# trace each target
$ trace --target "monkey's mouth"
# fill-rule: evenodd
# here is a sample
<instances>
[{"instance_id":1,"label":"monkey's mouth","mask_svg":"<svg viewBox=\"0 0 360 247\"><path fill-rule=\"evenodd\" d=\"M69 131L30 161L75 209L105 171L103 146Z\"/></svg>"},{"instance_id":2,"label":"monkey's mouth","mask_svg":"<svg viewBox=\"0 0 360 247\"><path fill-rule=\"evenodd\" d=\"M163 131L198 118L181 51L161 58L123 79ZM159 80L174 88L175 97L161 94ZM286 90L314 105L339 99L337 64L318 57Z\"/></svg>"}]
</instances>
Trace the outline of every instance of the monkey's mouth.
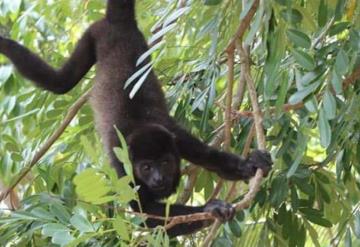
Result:
<instances>
[{"instance_id":1,"label":"monkey's mouth","mask_svg":"<svg viewBox=\"0 0 360 247\"><path fill-rule=\"evenodd\" d=\"M151 189L152 191L157 192L163 192L167 190L168 189L166 185L160 185L158 186L152 186Z\"/></svg>"}]
</instances>

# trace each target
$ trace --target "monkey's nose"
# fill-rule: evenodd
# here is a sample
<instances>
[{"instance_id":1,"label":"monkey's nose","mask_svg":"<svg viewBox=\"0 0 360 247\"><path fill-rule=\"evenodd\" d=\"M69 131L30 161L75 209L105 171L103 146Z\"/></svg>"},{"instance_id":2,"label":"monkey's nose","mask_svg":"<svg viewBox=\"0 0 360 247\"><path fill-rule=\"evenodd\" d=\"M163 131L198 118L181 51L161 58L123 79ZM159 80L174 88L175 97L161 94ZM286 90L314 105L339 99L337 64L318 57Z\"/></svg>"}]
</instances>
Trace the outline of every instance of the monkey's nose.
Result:
<instances>
[{"instance_id":1,"label":"monkey's nose","mask_svg":"<svg viewBox=\"0 0 360 247\"><path fill-rule=\"evenodd\" d=\"M164 186L164 178L162 177L156 177L158 178L154 178L154 187L159 188L163 188Z\"/></svg>"}]
</instances>

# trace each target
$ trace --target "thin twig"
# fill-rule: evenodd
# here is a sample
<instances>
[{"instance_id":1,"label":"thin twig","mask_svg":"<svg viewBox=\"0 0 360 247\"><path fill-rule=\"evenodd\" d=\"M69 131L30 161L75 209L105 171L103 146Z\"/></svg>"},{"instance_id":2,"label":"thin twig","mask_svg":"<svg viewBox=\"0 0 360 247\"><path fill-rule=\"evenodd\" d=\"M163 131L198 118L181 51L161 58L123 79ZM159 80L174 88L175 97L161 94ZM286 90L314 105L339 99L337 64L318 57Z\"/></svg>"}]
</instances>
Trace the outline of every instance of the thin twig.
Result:
<instances>
[{"instance_id":1,"label":"thin twig","mask_svg":"<svg viewBox=\"0 0 360 247\"><path fill-rule=\"evenodd\" d=\"M360 79L360 66L354 70L351 75L346 78L343 82L343 88L345 89L355 82Z\"/></svg>"},{"instance_id":2,"label":"thin twig","mask_svg":"<svg viewBox=\"0 0 360 247\"><path fill-rule=\"evenodd\" d=\"M229 152L231 145L231 138L232 140L231 130L233 121L232 120L232 102L233 96L234 74L234 69L235 49L228 49L227 51L228 55L227 59L228 73L227 92L226 97L225 122L225 127L224 132L225 136L224 145L224 150ZM219 220L216 220L207 236L204 241L203 246L208 246L212 241L221 223ZM220 179L217 184L209 200L215 199L219 194L224 183L223 179Z\"/></svg>"},{"instance_id":3,"label":"thin twig","mask_svg":"<svg viewBox=\"0 0 360 247\"><path fill-rule=\"evenodd\" d=\"M255 126L256 125L252 124L251 128L248 134L244 147L242 154L243 157L247 157L250 151L251 147L251 145L255 136ZM231 187L225 200L227 201L231 201L234 196L235 195L237 182L233 182Z\"/></svg>"},{"instance_id":4,"label":"thin twig","mask_svg":"<svg viewBox=\"0 0 360 247\"><path fill-rule=\"evenodd\" d=\"M229 151L231 144L232 134L231 136L232 120L232 103L233 95L234 75L234 66L235 50L234 49L228 51L228 72L227 93L226 99L225 120L225 134L224 147L225 151Z\"/></svg>"},{"instance_id":5,"label":"thin twig","mask_svg":"<svg viewBox=\"0 0 360 247\"><path fill-rule=\"evenodd\" d=\"M249 54L244 49L240 48L241 55L244 60L243 65L242 63L243 72L245 76L247 83L247 85L251 102L252 105L254 118L256 133L258 144L258 148L261 149L265 150L266 146L266 142L264 133L263 128L263 118L261 110L258 103L258 98L256 90L255 83L251 75L250 69L249 58Z\"/></svg>"},{"instance_id":6,"label":"thin twig","mask_svg":"<svg viewBox=\"0 0 360 247\"><path fill-rule=\"evenodd\" d=\"M89 97L91 89L89 91L82 95L74 104L69 110L66 115L63 121L59 127L50 137L35 155L30 163L20 174L16 180L11 184L7 190L0 194L0 202L7 198L11 192L22 180L31 170L37 163L46 153L56 141L63 133L67 127L74 118L81 107L85 104Z\"/></svg>"},{"instance_id":7,"label":"thin twig","mask_svg":"<svg viewBox=\"0 0 360 247\"><path fill-rule=\"evenodd\" d=\"M241 41L246 31L250 25L251 21L255 14L259 5L259 1L261 0L255 0L253 4L246 15L241 22L238 28L238 29L228 45L226 50L228 52L232 50L235 50L237 42Z\"/></svg>"}]
</instances>

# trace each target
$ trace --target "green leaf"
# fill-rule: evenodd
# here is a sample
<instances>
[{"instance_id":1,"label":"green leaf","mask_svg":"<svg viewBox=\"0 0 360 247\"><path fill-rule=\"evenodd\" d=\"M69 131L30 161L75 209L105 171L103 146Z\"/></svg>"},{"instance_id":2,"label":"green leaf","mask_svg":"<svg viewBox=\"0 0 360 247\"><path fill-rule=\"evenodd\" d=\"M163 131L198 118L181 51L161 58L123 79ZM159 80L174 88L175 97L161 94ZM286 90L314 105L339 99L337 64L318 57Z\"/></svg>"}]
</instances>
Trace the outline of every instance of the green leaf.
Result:
<instances>
[{"instance_id":1,"label":"green leaf","mask_svg":"<svg viewBox=\"0 0 360 247\"><path fill-rule=\"evenodd\" d=\"M331 79L331 83L333 86L336 93L337 94L341 94L342 92L342 84L343 86L341 75L340 75L335 71L337 70L333 70L332 73Z\"/></svg>"},{"instance_id":2,"label":"green leaf","mask_svg":"<svg viewBox=\"0 0 360 247\"><path fill-rule=\"evenodd\" d=\"M17 153L12 153L11 155L11 159L15 162L22 162L23 160L23 158L21 154Z\"/></svg>"},{"instance_id":3,"label":"green leaf","mask_svg":"<svg viewBox=\"0 0 360 247\"><path fill-rule=\"evenodd\" d=\"M74 240L74 237L69 234L71 233L67 232L63 232L64 231L60 232L56 232L52 238L52 243L57 244L61 246L65 246L69 243Z\"/></svg>"},{"instance_id":4,"label":"green leaf","mask_svg":"<svg viewBox=\"0 0 360 247\"><path fill-rule=\"evenodd\" d=\"M32 214L37 217L44 220L51 221L55 220L55 217L46 210L42 208L36 208L32 210L31 209L31 214Z\"/></svg>"},{"instance_id":5,"label":"green leaf","mask_svg":"<svg viewBox=\"0 0 360 247\"><path fill-rule=\"evenodd\" d=\"M280 206L283 201L284 201L288 194L289 186L288 188L288 183L286 177L282 176L277 176L272 182L271 186L270 199L270 203L275 207L276 207Z\"/></svg>"},{"instance_id":6,"label":"green leaf","mask_svg":"<svg viewBox=\"0 0 360 247\"><path fill-rule=\"evenodd\" d=\"M287 35L288 37L294 45L308 49L311 45L311 41L309 37L304 33L294 29L290 29L287 31Z\"/></svg>"},{"instance_id":7,"label":"green leaf","mask_svg":"<svg viewBox=\"0 0 360 247\"><path fill-rule=\"evenodd\" d=\"M323 104L324 104L324 109L326 117L329 120L334 119L336 115L336 102L335 98L329 90L326 90L325 92Z\"/></svg>"},{"instance_id":8,"label":"green leaf","mask_svg":"<svg viewBox=\"0 0 360 247\"><path fill-rule=\"evenodd\" d=\"M119 201L123 203L127 203L131 201L132 200L136 200L136 193L134 189L130 186L131 178L128 176L124 176L115 182L115 186L114 186L117 193L118 199Z\"/></svg>"},{"instance_id":9,"label":"green leaf","mask_svg":"<svg viewBox=\"0 0 360 247\"><path fill-rule=\"evenodd\" d=\"M5 83L8 79L9 79L13 72L13 67L9 65L7 66L0 66L0 88L4 82Z\"/></svg>"},{"instance_id":10,"label":"green leaf","mask_svg":"<svg viewBox=\"0 0 360 247\"><path fill-rule=\"evenodd\" d=\"M325 5L325 0L321 0L319 5L318 14L318 23L320 27L326 26L324 25L327 23L328 17L328 7L326 3Z\"/></svg>"},{"instance_id":11,"label":"green leaf","mask_svg":"<svg viewBox=\"0 0 360 247\"><path fill-rule=\"evenodd\" d=\"M51 204L50 206L50 210L51 214L52 214L63 223L66 224L68 223L71 216L65 207L59 204Z\"/></svg>"},{"instance_id":12,"label":"green leaf","mask_svg":"<svg viewBox=\"0 0 360 247\"><path fill-rule=\"evenodd\" d=\"M230 239L229 239L225 237L218 237L218 239L217 237L211 246L214 247L220 247L229 246L233 246L233 244Z\"/></svg>"},{"instance_id":13,"label":"green leaf","mask_svg":"<svg viewBox=\"0 0 360 247\"><path fill-rule=\"evenodd\" d=\"M12 1L7 1L6 3L8 6L10 11L15 13L16 12L20 9L21 4L22 0L10 0Z\"/></svg>"},{"instance_id":14,"label":"green leaf","mask_svg":"<svg viewBox=\"0 0 360 247\"><path fill-rule=\"evenodd\" d=\"M348 71L349 65L349 60L348 56L343 49L340 49L340 50L337 55L335 65L335 69L338 75L344 75Z\"/></svg>"},{"instance_id":15,"label":"green leaf","mask_svg":"<svg viewBox=\"0 0 360 247\"><path fill-rule=\"evenodd\" d=\"M116 231L117 233L123 240L130 241L130 233L127 225L121 217L116 217L114 221L113 222L113 227Z\"/></svg>"},{"instance_id":16,"label":"green leaf","mask_svg":"<svg viewBox=\"0 0 360 247\"><path fill-rule=\"evenodd\" d=\"M234 219L229 222L228 223L229 227L231 231L235 237L240 238L242 234L241 228L239 222L236 220Z\"/></svg>"},{"instance_id":17,"label":"green leaf","mask_svg":"<svg viewBox=\"0 0 360 247\"><path fill-rule=\"evenodd\" d=\"M293 9L283 9L280 13L282 17L283 18L287 21L293 24L296 24L301 22L303 18L303 17L300 11L296 9L292 8Z\"/></svg>"},{"instance_id":18,"label":"green leaf","mask_svg":"<svg viewBox=\"0 0 360 247\"><path fill-rule=\"evenodd\" d=\"M322 217L315 215L308 214L310 215L305 215L306 218L313 223L321 226L329 228L332 227L332 223L326 219L325 219Z\"/></svg>"},{"instance_id":19,"label":"green leaf","mask_svg":"<svg viewBox=\"0 0 360 247\"><path fill-rule=\"evenodd\" d=\"M332 36L338 34L342 32L346 29L349 28L351 23L349 22L341 22L334 24L329 30L329 35Z\"/></svg>"},{"instance_id":20,"label":"green leaf","mask_svg":"<svg viewBox=\"0 0 360 247\"><path fill-rule=\"evenodd\" d=\"M204 4L207 5L211 5L209 6L213 5L217 5L221 3L223 1L221 0L204 0Z\"/></svg>"},{"instance_id":21,"label":"green leaf","mask_svg":"<svg viewBox=\"0 0 360 247\"><path fill-rule=\"evenodd\" d=\"M65 246L68 247L76 247L80 246L85 243L89 240L94 238L99 234L97 233L85 233L83 234L72 241Z\"/></svg>"},{"instance_id":22,"label":"green leaf","mask_svg":"<svg viewBox=\"0 0 360 247\"><path fill-rule=\"evenodd\" d=\"M295 104L299 103L305 99L305 98L311 94L316 91L316 90L319 86L321 82L320 80L319 80L315 82L306 87L301 90L298 91L294 94L290 96L289 101L290 104Z\"/></svg>"},{"instance_id":23,"label":"green leaf","mask_svg":"<svg viewBox=\"0 0 360 247\"><path fill-rule=\"evenodd\" d=\"M121 147L115 148L114 149L115 154L117 157L123 164L126 174L131 177L134 182L134 179L132 165L129 155L128 147L125 139L121 132L118 130L116 126L115 127L119 139L120 141Z\"/></svg>"},{"instance_id":24,"label":"green leaf","mask_svg":"<svg viewBox=\"0 0 360 247\"><path fill-rule=\"evenodd\" d=\"M105 176L97 172L95 169L90 168L83 171L74 178L74 183L76 186L76 192L79 196L79 197L85 201L95 203L100 200L110 192L111 190L105 177Z\"/></svg>"},{"instance_id":25,"label":"green leaf","mask_svg":"<svg viewBox=\"0 0 360 247\"><path fill-rule=\"evenodd\" d=\"M309 70L310 71L315 69L315 62L313 58L308 54L300 50L294 49L291 50L291 51L295 59L299 65L300 65L307 70Z\"/></svg>"},{"instance_id":26,"label":"green leaf","mask_svg":"<svg viewBox=\"0 0 360 247\"><path fill-rule=\"evenodd\" d=\"M240 222L243 222L245 219L245 214L243 210L242 210L236 213L236 220Z\"/></svg>"},{"instance_id":27,"label":"green leaf","mask_svg":"<svg viewBox=\"0 0 360 247\"><path fill-rule=\"evenodd\" d=\"M345 233L344 246L347 247L352 247L352 239L351 232L350 228L347 228L346 235Z\"/></svg>"},{"instance_id":28,"label":"green leaf","mask_svg":"<svg viewBox=\"0 0 360 247\"><path fill-rule=\"evenodd\" d=\"M307 142L307 138L300 132L299 132L297 140L298 147L296 150L296 154L295 159L287 173L287 178L289 178L293 176L296 172L303 158L305 150L306 150Z\"/></svg>"},{"instance_id":29,"label":"green leaf","mask_svg":"<svg viewBox=\"0 0 360 247\"><path fill-rule=\"evenodd\" d=\"M354 217L354 233L357 238L360 239L360 213L358 212L357 211Z\"/></svg>"},{"instance_id":30,"label":"green leaf","mask_svg":"<svg viewBox=\"0 0 360 247\"><path fill-rule=\"evenodd\" d=\"M304 220L304 224L306 228L308 231L313 243L314 243L315 247L321 247L320 243L319 242L319 237L317 233L317 232L308 221Z\"/></svg>"},{"instance_id":31,"label":"green leaf","mask_svg":"<svg viewBox=\"0 0 360 247\"><path fill-rule=\"evenodd\" d=\"M323 106L320 110L318 122L318 126L320 133L320 142L323 147L326 148L330 145L331 141L331 128L326 116L325 111Z\"/></svg>"},{"instance_id":32,"label":"green leaf","mask_svg":"<svg viewBox=\"0 0 360 247\"><path fill-rule=\"evenodd\" d=\"M70 229L65 226L61 224L55 223L51 223L44 225L42 228L41 234L45 236L51 237L55 235L55 233L62 232L70 232Z\"/></svg>"},{"instance_id":33,"label":"green leaf","mask_svg":"<svg viewBox=\"0 0 360 247\"><path fill-rule=\"evenodd\" d=\"M84 216L80 214L76 214L71 217L70 222L74 227L82 233L90 232L94 232L95 230L93 226L88 220L88 219L84 217Z\"/></svg>"},{"instance_id":34,"label":"green leaf","mask_svg":"<svg viewBox=\"0 0 360 247\"><path fill-rule=\"evenodd\" d=\"M163 24L164 26L168 26L170 24L175 21L183 15L189 12L191 9L190 7L186 7L187 6L177 9L173 12L165 19Z\"/></svg>"},{"instance_id":35,"label":"green leaf","mask_svg":"<svg viewBox=\"0 0 360 247\"><path fill-rule=\"evenodd\" d=\"M88 138L84 135L83 134L80 138L81 143L87 155L89 155L91 159L93 162L97 162L98 160L97 152L95 150L94 145L92 145Z\"/></svg>"}]
</instances>

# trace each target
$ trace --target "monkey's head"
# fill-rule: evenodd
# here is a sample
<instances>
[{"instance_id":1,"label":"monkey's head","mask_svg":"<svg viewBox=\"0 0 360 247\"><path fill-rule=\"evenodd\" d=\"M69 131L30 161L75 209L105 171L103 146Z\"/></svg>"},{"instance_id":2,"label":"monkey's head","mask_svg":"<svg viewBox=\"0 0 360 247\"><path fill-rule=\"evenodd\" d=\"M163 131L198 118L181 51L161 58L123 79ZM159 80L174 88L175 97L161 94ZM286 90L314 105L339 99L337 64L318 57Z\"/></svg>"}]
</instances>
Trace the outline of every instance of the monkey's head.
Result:
<instances>
[{"instance_id":1,"label":"monkey's head","mask_svg":"<svg viewBox=\"0 0 360 247\"><path fill-rule=\"evenodd\" d=\"M127 137L131 162L132 160L134 176L137 184L141 186L146 186L150 193L159 198L167 197L175 191L180 179L180 157L175 144L174 135L161 125L153 124L143 126Z\"/></svg>"}]
</instances>

